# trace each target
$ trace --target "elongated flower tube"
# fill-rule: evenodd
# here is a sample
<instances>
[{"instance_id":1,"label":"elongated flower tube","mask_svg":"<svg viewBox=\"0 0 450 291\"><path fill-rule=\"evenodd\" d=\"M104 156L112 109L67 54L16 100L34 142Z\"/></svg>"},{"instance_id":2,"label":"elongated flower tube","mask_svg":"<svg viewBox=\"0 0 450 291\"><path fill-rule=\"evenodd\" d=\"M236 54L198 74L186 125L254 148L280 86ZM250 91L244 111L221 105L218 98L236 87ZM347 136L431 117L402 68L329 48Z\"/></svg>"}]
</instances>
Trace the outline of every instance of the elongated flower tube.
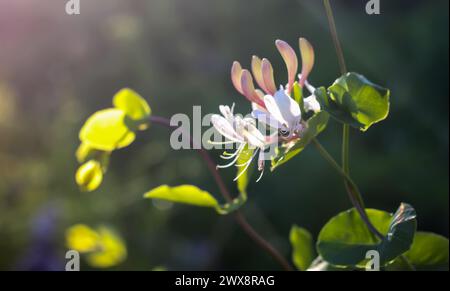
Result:
<instances>
[{"instance_id":1,"label":"elongated flower tube","mask_svg":"<svg viewBox=\"0 0 450 291\"><path fill-rule=\"evenodd\" d=\"M231 79L233 84L235 88L240 94L244 95L244 94L241 87L241 82L242 68L239 62L235 61L232 66L231 73Z\"/></svg>"},{"instance_id":2,"label":"elongated flower tube","mask_svg":"<svg viewBox=\"0 0 450 291\"><path fill-rule=\"evenodd\" d=\"M276 44L277 48L285 62L287 68L288 74L288 82L286 91L290 93L296 77L298 66L298 60L294 50L289 44L284 41L280 40L276 40L275 44Z\"/></svg>"},{"instance_id":3,"label":"elongated flower tube","mask_svg":"<svg viewBox=\"0 0 450 291\"><path fill-rule=\"evenodd\" d=\"M299 81L299 86L303 87L306 80L312 70L314 63L315 59L314 50L311 44L304 38L300 38L299 41L299 45L301 54L302 62L302 69Z\"/></svg>"},{"instance_id":4,"label":"elongated flower tube","mask_svg":"<svg viewBox=\"0 0 450 291\"><path fill-rule=\"evenodd\" d=\"M276 87L274 78L273 73L273 68L269 60L265 58L264 58L261 63L262 69L263 78L267 89L267 94L273 95L276 91Z\"/></svg>"},{"instance_id":5,"label":"elongated flower tube","mask_svg":"<svg viewBox=\"0 0 450 291\"><path fill-rule=\"evenodd\" d=\"M255 120L251 118L241 118L243 117L233 115L234 103L232 107L220 105L219 109L222 115L215 114L211 117L211 121L215 129L229 141L217 142L209 141L213 144L228 144L232 143L237 145L234 153L225 153L220 157L229 162L226 164L216 166L219 168L226 168L234 165L244 168L234 180L237 180L249 167L253 159L259 152L258 159L258 169L261 173L257 181L259 181L263 174L265 161L264 158L264 151L268 145L277 141L277 136L264 136L256 127ZM236 164L240 155L247 145L253 152L251 157L245 164Z\"/></svg>"},{"instance_id":6,"label":"elongated flower tube","mask_svg":"<svg viewBox=\"0 0 450 291\"><path fill-rule=\"evenodd\" d=\"M245 97L247 97L247 98L250 102L258 104L260 106L265 107L265 105L262 98L261 97L257 92L254 86L253 79L251 73L247 70L243 70L241 74L241 88Z\"/></svg>"},{"instance_id":7,"label":"elongated flower tube","mask_svg":"<svg viewBox=\"0 0 450 291\"><path fill-rule=\"evenodd\" d=\"M258 57L254 55L252 58L251 65L252 72L255 79L258 85L265 93L269 93L269 92L264 81L264 79L262 71L262 60Z\"/></svg>"}]
</instances>

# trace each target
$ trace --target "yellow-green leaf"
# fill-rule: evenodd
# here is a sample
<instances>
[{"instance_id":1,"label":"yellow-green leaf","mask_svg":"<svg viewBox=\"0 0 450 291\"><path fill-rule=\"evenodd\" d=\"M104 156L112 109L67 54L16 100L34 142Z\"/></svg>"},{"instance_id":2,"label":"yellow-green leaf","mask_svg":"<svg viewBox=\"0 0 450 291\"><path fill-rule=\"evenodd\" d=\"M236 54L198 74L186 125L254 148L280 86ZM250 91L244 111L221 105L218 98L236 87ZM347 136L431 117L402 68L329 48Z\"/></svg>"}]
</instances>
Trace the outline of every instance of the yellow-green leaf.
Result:
<instances>
[{"instance_id":1,"label":"yellow-green leaf","mask_svg":"<svg viewBox=\"0 0 450 291\"><path fill-rule=\"evenodd\" d=\"M304 105L303 95L302 88L298 83L299 82L294 82L292 90L292 95L297 103L299 104L301 111L302 116L305 116Z\"/></svg>"},{"instance_id":2,"label":"yellow-green leaf","mask_svg":"<svg viewBox=\"0 0 450 291\"><path fill-rule=\"evenodd\" d=\"M79 167L76 173L75 178L76 182L82 191L88 191L88 192L96 190L100 185L103 179L103 173L101 165L98 161L90 160Z\"/></svg>"},{"instance_id":3,"label":"yellow-green leaf","mask_svg":"<svg viewBox=\"0 0 450 291\"><path fill-rule=\"evenodd\" d=\"M348 124L363 131L365 131L372 125L383 120L388 116L389 110L389 106L390 91L387 89L373 83L360 74L350 72L337 79L327 90L323 87L318 88L315 92L316 97L322 108L337 120L345 124Z\"/></svg>"},{"instance_id":4,"label":"yellow-green leaf","mask_svg":"<svg viewBox=\"0 0 450 291\"><path fill-rule=\"evenodd\" d=\"M385 265L410 249L413 242L414 235L416 230L416 214L414 208L406 203L402 203L394 215L388 213L383 211L372 209L366 209L366 212L373 225L385 238L379 239L373 236L361 218L357 210L353 208L347 211L341 213L332 218L322 229L319 234L317 242L317 251L322 258L331 264L338 266L356 266L364 269L366 262L366 253L371 250L375 250L379 253L381 265Z\"/></svg>"},{"instance_id":5,"label":"yellow-green leaf","mask_svg":"<svg viewBox=\"0 0 450 291\"><path fill-rule=\"evenodd\" d=\"M440 235L429 232L423 232L419 231L415 235L413 243L411 247L404 255L404 259L397 259L385 268L390 271L408 270L411 268L405 264L405 260L418 271L449 271L449 239Z\"/></svg>"},{"instance_id":6,"label":"yellow-green leaf","mask_svg":"<svg viewBox=\"0 0 450 291\"><path fill-rule=\"evenodd\" d=\"M271 169L272 171L281 165L285 163L303 151L310 142L324 130L325 130L328 123L329 118L329 114L324 111L320 111L311 117L307 122L307 128L303 134L301 138L287 144L281 147L277 148L277 152L276 156L272 158L272 165Z\"/></svg>"},{"instance_id":7,"label":"yellow-green leaf","mask_svg":"<svg viewBox=\"0 0 450 291\"><path fill-rule=\"evenodd\" d=\"M119 91L113 98L113 103L116 108L123 110L128 117L134 120L141 120L147 118L151 113L151 109L146 100L142 97L136 92L128 88L124 88Z\"/></svg>"},{"instance_id":8,"label":"yellow-green leaf","mask_svg":"<svg viewBox=\"0 0 450 291\"><path fill-rule=\"evenodd\" d=\"M105 151L111 151L125 147L131 144L135 138L135 133L130 130L125 123L125 118L126 116L123 110L111 108L96 112L85 123L80 131L79 137L81 141L89 146L89 147Z\"/></svg>"},{"instance_id":9,"label":"yellow-green leaf","mask_svg":"<svg viewBox=\"0 0 450 291\"><path fill-rule=\"evenodd\" d=\"M293 250L292 257L293 261L295 265L299 270L303 271L307 270L313 261L315 257L315 252L313 239L310 233L305 229L299 227L295 225L291 227L290 236L290 242Z\"/></svg>"},{"instance_id":10,"label":"yellow-green leaf","mask_svg":"<svg viewBox=\"0 0 450 291\"><path fill-rule=\"evenodd\" d=\"M162 185L144 194L144 198L159 199L165 200L178 203L182 203L187 204L204 207L210 207L215 208L219 206L217 201L211 194L206 191L204 191L195 186L191 185L183 185L174 187L170 187L167 185Z\"/></svg>"}]
</instances>

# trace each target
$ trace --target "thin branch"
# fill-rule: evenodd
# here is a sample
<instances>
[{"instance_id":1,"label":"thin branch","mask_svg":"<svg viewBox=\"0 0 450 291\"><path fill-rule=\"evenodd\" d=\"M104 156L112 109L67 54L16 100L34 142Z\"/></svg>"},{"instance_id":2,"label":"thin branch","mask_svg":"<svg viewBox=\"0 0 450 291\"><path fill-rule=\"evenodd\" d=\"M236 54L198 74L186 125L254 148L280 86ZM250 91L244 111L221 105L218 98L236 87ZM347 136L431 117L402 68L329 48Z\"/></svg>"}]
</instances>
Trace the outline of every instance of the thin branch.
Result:
<instances>
[{"instance_id":1,"label":"thin branch","mask_svg":"<svg viewBox=\"0 0 450 291\"><path fill-rule=\"evenodd\" d=\"M356 185L349 178L349 138L350 128L348 124L343 124L343 135L342 158L342 169L346 178L344 182L351 201L352 203L359 212L360 216L365 222L370 231L380 239L384 239L383 235L375 228L368 218L365 208L363 199ZM338 58L339 65L342 76L347 73L347 69L344 56L337 32L335 21L331 6L329 0L323 0L331 33ZM408 266L413 271L414 267L404 255L399 256ZM320 145L315 139L315 144Z\"/></svg>"},{"instance_id":2,"label":"thin branch","mask_svg":"<svg viewBox=\"0 0 450 291\"><path fill-rule=\"evenodd\" d=\"M338 59L340 70L342 75L343 75L348 72L347 71L346 63L344 57L343 51L341 45L339 41L338 35L335 22L333 13L329 0L324 0L325 12L326 10L327 17L329 24L329 26L333 41L336 51Z\"/></svg>"},{"instance_id":3,"label":"thin branch","mask_svg":"<svg viewBox=\"0 0 450 291\"><path fill-rule=\"evenodd\" d=\"M265 239L250 225L243 214L238 210L233 213L235 219L238 224L247 235L281 265L284 270L289 271L293 271L293 269L287 260ZM195 146L194 148L198 148L198 152L205 162L215 181L218 186L221 193L227 202L232 202L232 197L221 176L216 167L216 165L206 150L200 147ZM151 116L149 119L152 123L164 126L173 130L174 127L170 125L170 121L166 118L158 116ZM193 146L195 141L194 141L191 135L189 134L190 142Z\"/></svg>"},{"instance_id":4,"label":"thin branch","mask_svg":"<svg viewBox=\"0 0 450 291\"><path fill-rule=\"evenodd\" d=\"M363 206L364 205L358 202L362 200L362 196L357 186L353 181L349 175L341 168L335 160L328 152L320 143L317 139L313 139L313 143L319 152L326 161L329 162L332 167L343 177L346 182L347 188L349 195L349 197L352 203L357 210L361 217L361 218L373 235L374 233L378 238L383 239L384 237L374 226L369 219L367 215Z\"/></svg>"},{"instance_id":5,"label":"thin branch","mask_svg":"<svg viewBox=\"0 0 450 291\"><path fill-rule=\"evenodd\" d=\"M361 217L371 232L373 234L379 238L383 238L383 236L373 225L368 218L365 208L364 202L360 193L355 183L353 183L349 177L349 131L350 129L348 124L344 124L343 127L342 156L342 170L344 173L344 183L351 202L358 211ZM342 49L338 36L333 13L329 0L323 0L324 5L326 12L331 34L338 58L340 70L342 75L346 74L347 69ZM316 147L320 148L320 144L315 140Z\"/></svg>"}]
</instances>

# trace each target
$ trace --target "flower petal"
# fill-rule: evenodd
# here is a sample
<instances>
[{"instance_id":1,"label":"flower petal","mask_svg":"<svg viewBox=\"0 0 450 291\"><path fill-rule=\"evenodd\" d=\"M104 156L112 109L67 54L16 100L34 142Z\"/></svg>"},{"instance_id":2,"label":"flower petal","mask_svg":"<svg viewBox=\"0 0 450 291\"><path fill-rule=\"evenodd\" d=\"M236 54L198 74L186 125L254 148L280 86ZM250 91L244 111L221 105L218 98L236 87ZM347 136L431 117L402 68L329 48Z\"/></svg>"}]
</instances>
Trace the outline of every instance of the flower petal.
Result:
<instances>
[{"instance_id":1,"label":"flower petal","mask_svg":"<svg viewBox=\"0 0 450 291\"><path fill-rule=\"evenodd\" d=\"M241 87L245 97L250 101L259 104L260 106L264 106L263 100L259 97L257 93L253 83L253 79L251 74L249 71L244 69L243 71L242 69L241 82Z\"/></svg>"},{"instance_id":2,"label":"flower petal","mask_svg":"<svg viewBox=\"0 0 450 291\"><path fill-rule=\"evenodd\" d=\"M294 50L287 42L280 40L276 40L275 44L285 63L287 68L288 74L288 83L287 92L290 92L294 82L297 73L298 67L298 60L296 54Z\"/></svg>"},{"instance_id":3,"label":"flower petal","mask_svg":"<svg viewBox=\"0 0 450 291\"><path fill-rule=\"evenodd\" d=\"M268 90L268 94L272 95L277 91L276 87L273 74L273 69L271 64L268 60L264 58L261 63L261 67L264 81L266 89Z\"/></svg>"},{"instance_id":4,"label":"flower petal","mask_svg":"<svg viewBox=\"0 0 450 291\"><path fill-rule=\"evenodd\" d=\"M244 94L241 87L241 80L242 68L239 62L235 61L234 60L231 70L231 79L233 84L237 91L243 95L245 95Z\"/></svg>"},{"instance_id":5,"label":"flower petal","mask_svg":"<svg viewBox=\"0 0 450 291\"><path fill-rule=\"evenodd\" d=\"M262 72L262 62L260 58L256 56L254 56L252 57L251 66L252 72L255 79L260 88L266 92L267 93L268 93L267 89L266 89Z\"/></svg>"},{"instance_id":6,"label":"flower petal","mask_svg":"<svg viewBox=\"0 0 450 291\"><path fill-rule=\"evenodd\" d=\"M273 118L275 118L279 123L283 125L288 126L288 122L284 117L281 112L279 106L275 100L273 96L269 95L265 95L267 96L264 96L264 101L266 108Z\"/></svg>"},{"instance_id":7,"label":"flower petal","mask_svg":"<svg viewBox=\"0 0 450 291\"><path fill-rule=\"evenodd\" d=\"M219 108L219 110L224 117L230 122L232 122L233 118L234 118L233 113L229 106L220 105Z\"/></svg>"},{"instance_id":8,"label":"flower petal","mask_svg":"<svg viewBox=\"0 0 450 291\"><path fill-rule=\"evenodd\" d=\"M281 128L281 123L277 120L270 114L266 110L254 109L252 112L252 116L258 120L260 122L270 126L270 127L278 129Z\"/></svg>"},{"instance_id":9,"label":"flower petal","mask_svg":"<svg viewBox=\"0 0 450 291\"><path fill-rule=\"evenodd\" d=\"M264 92L258 89L256 89L255 92L261 101L263 101L264 95L265 95Z\"/></svg>"},{"instance_id":10,"label":"flower petal","mask_svg":"<svg viewBox=\"0 0 450 291\"><path fill-rule=\"evenodd\" d=\"M299 84L302 88L304 84L313 67L315 58L314 51L314 50L311 44L304 38L300 38L299 41L299 45L301 54L302 62L301 79L299 80Z\"/></svg>"},{"instance_id":11,"label":"flower petal","mask_svg":"<svg viewBox=\"0 0 450 291\"><path fill-rule=\"evenodd\" d=\"M305 86L310 93L313 94L315 93L316 88L310 84L306 79L304 83L305 85ZM301 74L299 74L299 79L301 79Z\"/></svg>"},{"instance_id":12,"label":"flower petal","mask_svg":"<svg viewBox=\"0 0 450 291\"><path fill-rule=\"evenodd\" d=\"M283 88L282 88L276 92L274 96L274 99L277 104L280 111L283 117L288 123L288 127L291 129L300 121L301 115L301 111L298 103L293 99L289 96L287 94Z\"/></svg>"},{"instance_id":13,"label":"flower petal","mask_svg":"<svg viewBox=\"0 0 450 291\"><path fill-rule=\"evenodd\" d=\"M304 107L306 111L312 111L315 113L321 111L321 107L319 102L317 100L315 95L312 95L304 99Z\"/></svg>"},{"instance_id":14,"label":"flower petal","mask_svg":"<svg viewBox=\"0 0 450 291\"><path fill-rule=\"evenodd\" d=\"M261 148L265 146L265 140L266 140L263 134L252 124L248 124L246 128L246 131L244 131L244 136L249 145L255 148Z\"/></svg>"},{"instance_id":15,"label":"flower petal","mask_svg":"<svg viewBox=\"0 0 450 291\"><path fill-rule=\"evenodd\" d=\"M230 123L230 122L220 115L214 114L211 118L211 122L216 130L225 137L233 141L241 143L245 141L244 140L243 137L239 135Z\"/></svg>"}]
</instances>

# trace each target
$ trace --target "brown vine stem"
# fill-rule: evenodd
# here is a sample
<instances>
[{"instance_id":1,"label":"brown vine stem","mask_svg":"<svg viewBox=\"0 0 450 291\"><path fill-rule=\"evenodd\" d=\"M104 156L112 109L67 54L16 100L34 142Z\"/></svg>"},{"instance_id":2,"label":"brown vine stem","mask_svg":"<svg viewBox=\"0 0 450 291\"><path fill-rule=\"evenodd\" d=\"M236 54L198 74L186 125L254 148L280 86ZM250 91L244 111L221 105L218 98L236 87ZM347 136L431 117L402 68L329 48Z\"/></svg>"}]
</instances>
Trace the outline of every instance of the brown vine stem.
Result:
<instances>
[{"instance_id":1,"label":"brown vine stem","mask_svg":"<svg viewBox=\"0 0 450 291\"><path fill-rule=\"evenodd\" d=\"M274 260L278 262L283 269L287 271L292 271L294 270L287 260L281 255L278 250L274 247L255 230L249 223L241 211L237 210L233 214L237 223L248 236L259 246L271 256ZM221 193L227 202L232 202L232 197L228 189L216 167L216 165L206 150L200 147L195 147L193 148L200 148L197 150L200 156L202 157L206 164L215 181L218 186ZM171 125L169 120L166 118L158 116L151 116L149 119L151 123L161 125L170 129L174 129L175 127ZM191 144L193 145L194 141L191 135L189 134Z\"/></svg>"}]
</instances>

